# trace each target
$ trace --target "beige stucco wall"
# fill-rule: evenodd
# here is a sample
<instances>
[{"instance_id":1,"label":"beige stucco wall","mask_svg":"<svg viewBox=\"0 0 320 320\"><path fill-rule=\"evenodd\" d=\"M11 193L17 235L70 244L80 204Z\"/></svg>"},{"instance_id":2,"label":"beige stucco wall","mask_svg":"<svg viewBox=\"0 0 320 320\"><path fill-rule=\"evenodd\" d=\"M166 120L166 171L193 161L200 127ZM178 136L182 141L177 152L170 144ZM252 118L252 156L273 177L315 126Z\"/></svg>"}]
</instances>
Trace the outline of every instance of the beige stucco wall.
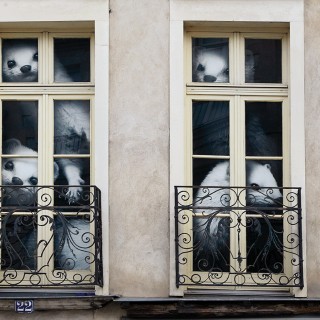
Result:
<instances>
[{"instance_id":1,"label":"beige stucco wall","mask_svg":"<svg viewBox=\"0 0 320 320\"><path fill-rule=\"evenodd\" d=\"M319 239L320 217L319 211L320 205L320 145L319 141L320 133L320 89L320 36L319 32L320 10L320 4L319 0L305 0L305 113L306 135L306 197L307 201L306 205L307 215L307 233L306 237L307 243L307 252L308 292L308 297L320 297L320 260Z\"/></svg>"},{"instance_id":2,"label":"beige stucco wall","mask_svg":"<svg viewBox=\"0 0 320 320\"><path fill-rule=\"evenodd\" d=\"M110 110L109 114L110 140L109 150L110 162L110 293L119 294L126 296L168 296L169 268L169 233L168 212L169 192L168 188L169 170L169 58L169 2L165 0L111 0L110 5L111 10L110 19Z\"/></svg>"},{"instance_id":3,"label":"beige stucco wall","mask_svg":"<svg viewBox=\"0 0 320 320\"><path fill-rule=\"evenodd\" d=\"M169 0L110 0L110 59L109 76L110 84L109 113L109 185L110 241L109 254L110 268L110 293L131 297L168 297L169 290L169 133ZM320 17L320 0L305 0L305 71L306 174L307 225L308 297L320 297L320 268L319 237L320 215L317 210L320 206L319 186L320 176L320 125L320 114L319 110L320 90L320 35L318 29ZM101 310L93 311L38 312L29 316L20 316L21 319L62 319L67 318L88 319L118 319L122 313L118 305L113 304ZM20 319L14 313L5 312L0 314L0 319ZM103 13L93 12L93 17ZM109 72L106 68L100 72Z\"/></svg>"},{"instance_id":4,"label":"beige stucco wall","mask_svg":"<svg viewBox=\"0 0 320 320\"><path fill-rule=\"evenodd\" d=\"M169 0L135 0L131 1L121 0L111 0L110 33L110 191L110 292L127 296L167 296L169 267L168 204L169 154L168 150L169 124L168 93L169 77L169 26L168 22L169 8ZM320 2L316 0L305 0L305 84L306 164L307 236L307 247L308 297L320 297L320 256L318 248L318 227L320 223L320 216L317 209L320 205L320 198L317 187L320 179L320 145L317 138L320 134L319 120L320 115L318 105L320 100L319 79L320 71L319 62L320 36L318 30L320 14Z\"/></svg>"}]
</instances>

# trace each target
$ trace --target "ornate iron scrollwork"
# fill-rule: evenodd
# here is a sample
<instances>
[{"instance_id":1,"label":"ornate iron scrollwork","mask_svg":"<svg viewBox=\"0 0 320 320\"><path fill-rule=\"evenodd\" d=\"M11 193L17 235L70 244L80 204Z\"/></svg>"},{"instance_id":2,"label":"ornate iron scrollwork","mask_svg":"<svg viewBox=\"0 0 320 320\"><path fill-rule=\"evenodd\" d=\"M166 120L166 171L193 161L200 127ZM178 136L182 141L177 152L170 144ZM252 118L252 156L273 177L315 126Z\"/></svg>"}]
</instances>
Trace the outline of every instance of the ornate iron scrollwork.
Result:
<instances>
[{"instance_id":1,"label":"ornate iron scrollwork","mask_svg":"<svg viewBox=\"0 0 320 320\"><path fill-rule=\"evenodd\" d=\"M175 225L176 247L176 280L177 286L184 285L193 286L242 286L303 287L303 267L301 221L301 188L274 188L236 187L217 186L211 187L189 187L175 187Z\"/></svg>"},{"instance_id":2,"label":"ornate iron scrollwork","mask_svg":"<svg viewBox=\"0 0 320 320\"><path fill-rule=\"evenodd\" d=\"M101 192L96 186L82 186L83 190L78 200L68 205L59 205L59 201L66 204L68 187L64 186L38 186L34 187L16 186L1 186L1 214L0 218L1 254L0 286L38 286L43 285L48 286L103 285L102 258L101 200Z\"/></svg>"}]
</instances>

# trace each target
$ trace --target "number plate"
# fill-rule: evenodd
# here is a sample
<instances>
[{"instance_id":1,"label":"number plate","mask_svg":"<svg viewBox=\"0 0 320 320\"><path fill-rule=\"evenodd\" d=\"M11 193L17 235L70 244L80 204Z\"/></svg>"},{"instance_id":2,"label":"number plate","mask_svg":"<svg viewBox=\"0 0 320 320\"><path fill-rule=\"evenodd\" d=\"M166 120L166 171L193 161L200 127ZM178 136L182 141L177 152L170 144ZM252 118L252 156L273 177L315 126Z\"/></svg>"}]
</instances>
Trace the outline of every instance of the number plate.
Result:
<instances>
[{"instance_id":1,"label":"number plate","mask_svg":"<svg viewBox=\"0 0 320 320\"><path fill-rule=\"evenodd\" d=\"M32 313L34 310L34 305L33 300L15 300L15 311L19 313Z\"/></svg>"}]
</instances>

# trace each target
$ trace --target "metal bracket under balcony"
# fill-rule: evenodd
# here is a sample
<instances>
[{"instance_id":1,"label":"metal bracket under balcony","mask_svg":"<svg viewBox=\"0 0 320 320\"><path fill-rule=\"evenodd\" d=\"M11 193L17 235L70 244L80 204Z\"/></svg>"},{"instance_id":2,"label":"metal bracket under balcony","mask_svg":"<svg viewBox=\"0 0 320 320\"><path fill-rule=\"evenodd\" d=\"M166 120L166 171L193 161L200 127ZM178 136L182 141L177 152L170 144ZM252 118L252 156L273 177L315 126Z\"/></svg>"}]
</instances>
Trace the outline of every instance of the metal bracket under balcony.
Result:
<instances>
[{"instance_id":1,"label":"metal bracket under balcony","mask_svg":"<svg viewBox=\"0 0 320 320\"><path fill-rule=\"evenodd\" d=\"M303 269L301 213L301 188L272 188L215 186L211 187L197 186L180 186L175 188L175 230L176 252L176 285L199 286L238 286L261 287L303 287Z\"/></svg>"},{"instance_id":2,"label":"metal bracket under balcony","mask_svg":"<svg viewBox=\"0 0 320 320\"><path fill-rule=\"evenodd\" d=\"M0 186L1 197L0 220L0 286L8 287L21 286L33 287L50 286L84 286L103 285L102 254L101 201L101 191L95 186L81 185L83 186L36 186L32 187L20 186ZM69 198L70 188L79 189L78 198Z\"/></svg>"}]
</instances>

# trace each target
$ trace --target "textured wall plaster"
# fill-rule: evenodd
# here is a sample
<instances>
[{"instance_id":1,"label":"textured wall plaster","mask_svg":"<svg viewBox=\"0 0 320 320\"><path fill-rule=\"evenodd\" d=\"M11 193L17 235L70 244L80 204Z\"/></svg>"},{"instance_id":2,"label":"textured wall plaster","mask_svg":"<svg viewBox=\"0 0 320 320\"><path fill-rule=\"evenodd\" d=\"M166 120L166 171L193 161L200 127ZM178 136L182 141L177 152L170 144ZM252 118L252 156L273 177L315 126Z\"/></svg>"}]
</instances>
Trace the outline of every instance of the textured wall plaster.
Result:
<instances>
[{"instance_id":1,"label":"textured wall plaster","mask_svg":"<svg viewBox=\"0 0 320 320\"><path fill-rule=\"evenodd\" d=\"M110 142L109 150L110 154L110 292L127 296L168 296L169 235L168 211L169 141L169 108L168 104L169 94L169 22L168 18L169 2L162 0L118 0L110 2L111 13L110 18Z\"/></svg>"},{"instance_id":2,"label":"textured wall plaster","mask_svg":"<svg viewBox=\"0 0 320 320\"><path fill-rule=\"evenodd\" d=\"M320 134L320 72L320 36L319 32L320 10L320 4L319 0L305 0L305 112L306 134L306 189L307 229L307 257L308 297L320 297L320 264L319 241L320 216L319 212L320 202L320 190L319 186L320 176L320 144L319 140Z\"/></svg>"}]
</instances>

